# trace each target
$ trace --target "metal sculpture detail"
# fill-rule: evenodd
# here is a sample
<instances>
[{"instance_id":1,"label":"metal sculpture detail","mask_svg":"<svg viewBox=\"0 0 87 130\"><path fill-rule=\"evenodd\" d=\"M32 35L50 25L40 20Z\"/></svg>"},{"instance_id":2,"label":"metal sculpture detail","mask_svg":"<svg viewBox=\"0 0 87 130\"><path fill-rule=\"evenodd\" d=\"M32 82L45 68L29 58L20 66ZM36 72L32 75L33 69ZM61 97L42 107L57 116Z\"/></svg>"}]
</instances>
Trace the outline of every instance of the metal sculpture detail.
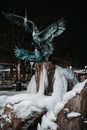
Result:
<instances>
[{"instance_id":1,"label":"metal sculpture detail","mask_svg":"<svg viewBox=\"0 0 87 130\"><path fill-rule=\"evenodd\" d=\"M39 31L37 27L33 21L29 20L28 21L26 10L25 12L25 17L19 16L20 15L11 14L3 13L3 14L6 18L9 21L25 28L25 29L28 33L32 33L33 43L31 43L35 46L35 50L34 51L30 51L23 49L17 48L16 46L15 51L15 55L19 58L23 60L25 60L31 62L40 62L47 61L49 60L49 56L53 53L53 49L52 40L56 37L60 35L65 31L65 27L64 20L62 19L57 22L54 23L50 25L45 29L41 31Z\"/></svg>"}]
</instances>

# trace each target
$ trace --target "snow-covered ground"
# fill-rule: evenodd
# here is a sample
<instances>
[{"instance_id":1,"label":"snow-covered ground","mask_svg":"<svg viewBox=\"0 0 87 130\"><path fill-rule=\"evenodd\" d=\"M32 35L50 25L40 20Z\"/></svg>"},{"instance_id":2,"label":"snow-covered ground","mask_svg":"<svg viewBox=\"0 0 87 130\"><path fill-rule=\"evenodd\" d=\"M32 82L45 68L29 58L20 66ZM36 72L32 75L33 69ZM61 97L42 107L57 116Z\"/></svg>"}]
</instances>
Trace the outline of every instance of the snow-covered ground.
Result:
<instances>
[{"instance_id":1,"label":"snow-covered ground","mask_svg":"<svg viewBox=\"0 0 87 130\"><path fill-rule=\"evenodd\" d=\"M84 69L75 69L74 72L78 74L80 73L83 74L87 73L87 71Z\"/></svg>"},{"instance_id":2,"label":"snow-covered ground","mask_svg":"<svg viewBox=\"0 0 87 130\"><path fill-rule=\"evenodd\" d=\"M56 68L54 76L53 92L51 96L48 96L44 95L44 84L46 84L48 83L47 80L46 70L44 66L41 74L40 81L40 88L38 92L36 92L36 86L35 77L33 76L26 92L13 95L14 96L6 95L8 96L4 95L0 96L0 105L2 106L6 104L14 104L13 106L9 105L6 107L11 107L16 114L18 118L26 119L32 116L32 112L39 112L43 111L44 108L48 110L47 112L42 118L41 124L38 124L37 130L48 130L48 128L51 130L56 130L58 126L55 122L57 117L58 112L60 112L60 111L68 101L78 93L80 93L83 88L87 82L87 80L86 80L83 82L79 83L78 81L71 70L67 69L64 69L60 67L56 66ZM73 89L71 91L67 92L67 79L71 79L74 85ZM73 116L78 116L81 114L79 113L72 112L72 113L68 114L68 117L72 117L72 115L73 113ZM3 114L3 111L1 111L1 118L5 118L6 120L6 115ZM11 120L9 117L9 121L11 122Z\"/></svg>"},{"instance_id":3,"label":"snow-covered ground","mask_svg":"<svg viewBox=\"0 0 87 130\"><path fill-rule=\"evenodd\" d=\"M11 96L17 94L22 93L26 93L26 91L0 91L0 96L5 95Z\"/></svg>"}]
</instances>

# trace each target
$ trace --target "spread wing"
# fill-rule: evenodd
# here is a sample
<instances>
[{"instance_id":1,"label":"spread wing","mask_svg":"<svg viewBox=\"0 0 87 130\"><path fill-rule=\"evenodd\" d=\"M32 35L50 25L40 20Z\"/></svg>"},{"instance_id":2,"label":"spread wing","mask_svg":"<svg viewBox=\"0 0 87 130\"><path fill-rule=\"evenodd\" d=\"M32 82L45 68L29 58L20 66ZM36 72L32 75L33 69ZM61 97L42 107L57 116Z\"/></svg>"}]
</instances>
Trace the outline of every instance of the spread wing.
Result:
<instances>
[{"instance_id":1,"label":"spread wing","mask_svg":"<svg viewBox=\"0 0 87 130\"><path fill-rule=\"evenodd\" d=\"M35 61L36 61L35 54L34 52L28 51L29 50L20 49L16 47L14 51L14 52L17 58L18 57L20 59L28 61L32 61L30 62Z\"/></svg>"},{"instance_id":2,"label":"spread wing","mask_svg":"<svg viewBox=\"0 0 87 130\"><path fill-rule=\"evenodd\" d=\"M12 23L18 24L20 26L24 26L24 17L18 15L12 14L9 13L9 14L2 12L3 16L4 15L6 19Z\"/></svg>"},{"instance_id":3,"label":"spread wing","mask_svg":"<svg viewBox=\"0 0 87 130\"><path fill-rule=\"evenodd\" d=\"M26 17L18 16L20 15L10 14L9 12L9 14L2 12L2 13L5 17L7 20L8 21L12 23L17 24L17 25L25 28L25 30L29 31L30 32L31 31L29 27L29 23Z\"/></svg>"},{"instance_id":4,"label":"spread wing","mask_svg":"<svg viewBox=\"0 0 87 130\"><path fill-rule=\"evenodd\" d=\"M44 40L48 40L48 38L51 42L53 38L58 36L62 34L65 30L65 23L64 25L65 21L62 19L60 20L59 21L54 23L50 25L44 30L41 32L39 36L43 38Z\"/></svg>"}]
</instances>

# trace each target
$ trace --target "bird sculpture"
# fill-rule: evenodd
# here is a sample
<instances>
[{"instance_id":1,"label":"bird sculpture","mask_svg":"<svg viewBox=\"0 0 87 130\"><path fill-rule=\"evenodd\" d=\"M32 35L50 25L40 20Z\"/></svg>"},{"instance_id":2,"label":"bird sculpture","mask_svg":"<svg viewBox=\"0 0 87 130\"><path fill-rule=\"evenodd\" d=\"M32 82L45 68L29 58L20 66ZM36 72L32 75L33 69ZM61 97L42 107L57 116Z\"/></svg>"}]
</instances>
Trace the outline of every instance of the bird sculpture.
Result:
<instances>
[{"instance_id":1,"label":"bird sculpture","mask_svg":"<svg viewBox=\"0 0 87 130\"><path fill-rule=\"evenodd\" d=\"M6 19L12 23L14 23L25 28L25 31L29 32L27 33L32 33L33 42L31 43L35 46L35 50L34 51L24 50L26 49L21 49L17 47L15 49L15 53L16 57L20 58L20 59L32 62L39 62L48 61L50 56L53 52L53 46L52 42L54 38L62 34L65 30L65 21L62 19L48 26L48 27L41 31L39 31L37 27L33 21L29 20L28 21L26 9L25 11L25 17L20 16L18 15L12 14L8 14L3 12L3 14L6 18Z\"/></svg>"}]
</instances>

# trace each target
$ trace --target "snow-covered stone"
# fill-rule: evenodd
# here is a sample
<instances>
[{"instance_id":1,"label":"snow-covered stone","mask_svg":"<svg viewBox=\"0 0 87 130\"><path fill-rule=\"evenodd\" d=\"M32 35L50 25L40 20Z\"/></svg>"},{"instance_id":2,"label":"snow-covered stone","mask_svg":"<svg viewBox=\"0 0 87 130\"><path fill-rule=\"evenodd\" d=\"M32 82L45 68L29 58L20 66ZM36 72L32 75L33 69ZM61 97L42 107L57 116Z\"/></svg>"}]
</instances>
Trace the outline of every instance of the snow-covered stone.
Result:
<instances>
[{"instance_id":1,"label":"snow-covered stone","mask_svg":"<svg viewBox=\"0 0 87 130\"><path fill-rule=\"evenodd\" d=\"M3 97L3 102L1 98L1 104L4 104L3 109L2 107L3 111L1 113L1 123L3 128L7 128L5 129L7 130L10 128L16 130L20 128L21 129L24 123L25 125L27 121L28 123L27 125L31 124L31 122L37 120L39 114L40 119L38 119L37 128L37 130L48 130L48 129L52 130L56 130L56 129L62 130L62 128L60 129L60 126L64 120L67 122L67 126L68 124L68 120L65 118L70 115L68 114L73 111L73 112L80 113L80 109L81 111L81 115L85 115L83 114L86 113L86 103L87 99L83 100L84 94L85 96L84 92L87 92L87 90L85 86L87 82L87 80L83 81L85 82L78 83L78 81L71 70L65 69L61 67L58 66L52 67L54 66L50 64L52 63L45 63L41 65L36 69L40 71L36 73L38 75L32 77L31 81L28 87L28 89L26 93L22 93L11 96L5 97ZM73 83L73 88L72 90L67 92L68 85L67 80L70 79ZM77 122L81 121L80 118L81 116L73 117L77 120L78 117L78 121ZM54 85L50 86L52 87L52 91L50 91L49 81ZM68 125L67 128L66 126L64 130L68 130ZM46 88L48 91L48 93L45 93ZM53 72L51 74L51 69L53 68ZM84 107L81 108L82 104L84 104ZM49 70L49 65L51 65L50 69ZM51 77L52 81L51 81L49 77ZM64 116L64 113L66 113L66 116ZM16 124L14 125L12 127L12 124ZM62 115L63 117L60 116ZM38 90L37 88L38 86Z\"/></svg>"}]
</instances>

